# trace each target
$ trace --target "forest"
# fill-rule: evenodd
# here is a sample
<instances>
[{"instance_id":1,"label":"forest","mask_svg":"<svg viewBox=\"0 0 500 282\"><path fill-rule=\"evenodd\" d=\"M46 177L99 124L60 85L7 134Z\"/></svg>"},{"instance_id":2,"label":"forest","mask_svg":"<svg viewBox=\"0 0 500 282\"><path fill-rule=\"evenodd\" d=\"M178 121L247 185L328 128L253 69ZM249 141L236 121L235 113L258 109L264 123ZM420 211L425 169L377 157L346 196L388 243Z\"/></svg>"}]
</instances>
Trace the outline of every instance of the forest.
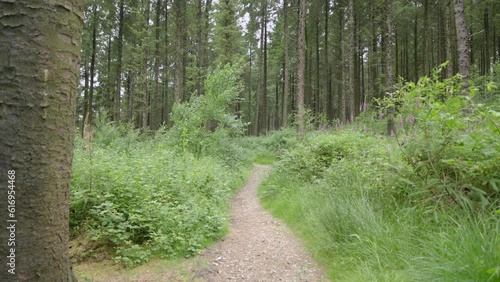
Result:
<instances>
[{"instance_id":1,"label":"forest","mask_svg":"<svg viewBox=\"0 0 500 282\"><path fill-rule=\"evenodd\" d=\"M136 281L153 263L167 262L158 274L173 268L183 274L189 269L184 265L225 238L231 231L231 203L257 166L264 165L271 172L261 183L256 194L262 207L289 227L324 271L327 281L500 281L500 0L158 0L56 0L45 9L33 4L0 2L0 49L9 51L0 56L0 127L11 139L0 137L0 165L17 200L16 213L1 212L1 218L15 218L19 231L13 231L17 246L18 278L33 281ZM12 279L4 264L0 281ZM31 252L54 258L43 262ZM199 281L193 276L173 281ZM2 245L10 235L0 233ZM39 227L48 221L50 228ZM6 245L0 251L9 254Z\"/></svg>"}]
</instances>

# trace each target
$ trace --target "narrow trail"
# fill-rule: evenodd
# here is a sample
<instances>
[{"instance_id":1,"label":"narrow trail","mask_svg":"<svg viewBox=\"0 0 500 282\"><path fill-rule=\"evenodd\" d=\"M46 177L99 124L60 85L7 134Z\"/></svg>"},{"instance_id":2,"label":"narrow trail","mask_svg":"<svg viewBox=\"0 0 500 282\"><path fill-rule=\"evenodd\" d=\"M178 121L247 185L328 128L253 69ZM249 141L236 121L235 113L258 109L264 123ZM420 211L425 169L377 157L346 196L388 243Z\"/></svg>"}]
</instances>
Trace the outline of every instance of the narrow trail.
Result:
<instances>
[{"instance_id":1,"label":"narrow trail","mask_svg":"<svg viewBox=\"0 0 500 282\"><path fill-rule=\"evenodd\" d=\"M267 176L272 168L262 165L255 165L250 179L234 198L231 204L230 230L226 238L219 242L214 246L206 250L202 255L210 264L199 271L190 281L208 281L212 282L223 281L285 281L289 282L296 281L328 281L320 268L313 260L301 244L284 223L273 218L270 213L261 208L257 195L257 189L261 180Z\"/></svg>"}]
</instances>

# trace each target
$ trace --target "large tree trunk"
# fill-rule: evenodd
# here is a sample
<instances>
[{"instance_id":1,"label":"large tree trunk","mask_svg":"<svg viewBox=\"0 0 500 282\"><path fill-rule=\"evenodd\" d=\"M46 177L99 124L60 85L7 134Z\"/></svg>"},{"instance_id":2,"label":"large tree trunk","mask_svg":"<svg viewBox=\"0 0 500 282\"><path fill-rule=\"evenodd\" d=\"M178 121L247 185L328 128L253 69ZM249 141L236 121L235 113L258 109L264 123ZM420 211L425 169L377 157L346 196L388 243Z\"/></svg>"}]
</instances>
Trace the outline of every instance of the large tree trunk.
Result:
<instances>
[{"instance_id":1,"label":"large tree trunk","mask_svg":"<svg viewBox=\"0 0 500 282\"><path fill-rule=\"evenodd\" d=\"M75 103L78 92L83 0L46 1L0 1L0 81L0 130L2 134L0 141L0 184L2 182L0 216L2 223L0 251L2 258L0 270L0 281L74 281L69 258L69 190L75 131Z\"/></svg>"},{"instance_id":2,"label":"large tree trunk","mask_svg":"<svg viewBox=\"0 0 500 282\"><path fill-rule=\"evenodd\" d=\"M298 45L298 51L297 88L297 115L298 133L303 134L305 129L304 118L305 111L304 106L305 77L305 34L306 16L307 12L306 7L306 0L300 0L299 13L299 22Z\"/></svg>"},{"instance_id":3,"label":"large tree trunk","mask_svg":"<svg viewBox=\"0 0 500 282\"><path fill-rule=\"evenodd\" d=\"M470 77L470 72L469 49L469 44L467 28L465 20L464 0L454 0L455 22L456 25L457 43L459 58L459 73L463 75L466 82Z\"/></svg>"}]
</instances>

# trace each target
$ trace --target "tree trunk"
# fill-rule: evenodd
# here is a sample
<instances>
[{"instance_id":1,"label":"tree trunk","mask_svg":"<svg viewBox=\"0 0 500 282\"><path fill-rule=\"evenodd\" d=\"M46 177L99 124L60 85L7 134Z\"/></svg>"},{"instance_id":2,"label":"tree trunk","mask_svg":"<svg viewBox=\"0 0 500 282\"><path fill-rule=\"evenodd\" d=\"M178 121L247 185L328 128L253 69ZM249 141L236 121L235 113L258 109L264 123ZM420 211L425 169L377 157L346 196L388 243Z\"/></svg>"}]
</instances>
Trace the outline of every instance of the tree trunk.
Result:
<instances>
[{"instance_id":1,"label":"tree trunk","mask_svg":"<svg viewBox=\"0 0 500 282\"><path fill-rule=\"evenodd\" d=\"M469 49L469 44L467 28L465 20L464 0L454 0L455 22L456 25L457 43L459 59L459 73L464 76L464 80L466 84L470 77L470 72Z\"/></svg>"},{"instance_id":2,"label":"tree trunk","mask_svg":"<svg viewBox=\"0 0 500 282\"><path fill-rule=\"evenodd\" d=\"M355 73L356 47L356 38L355 36L356 34L354 18L354 0L349 0L349 28L350 32L349 39L349 70L350 82L349 86L350 90L349 103L349 111L350 123L354 122L355 112L356 85L355 78L356 74Z\"/></svg>"},{"instance_id":3,"label":"tree trunk","mask_svg":"<svg viewBox=\"0 0 500 282\"><path fill-rule=\"evenodd\" d=\"M490 46L489 39L490 35L489 22L489 17L488 8L486 5L484 8L483 18L484 32L484 46L483 67L484 71L483 75L484 75L490 72Z\"/></svg>"},{"instance_id":4,"label":"tree trunk","mask_svg":"<svg viewBox=\"0 0 500 282\"><path fill-rule=\"evenodd\" d=\"M0 216L6 225L0 233L2 264L0 268L0 281L75 281L70 265L69 250L69 198L75 127L75 104L78 93L83 1L79 0L53 1L0 1L1 20L0 27L0 102L0 130L3 136L0 140L0 182L4 188L0 192L2 200ZM7 16L5 11L16 11Z\"/></svg>"},{"instance_id":5,"label":"tree trunk","mask_svg":"<svg viewBox=\"0 0 500 282\"><path fill-rule=\"evenodd\" d=\"M345 125L347 118L347 111L346 94L345 90L346 80L345 70L344 55L345 54L344 49L343 37L344 23L344 8L340 6L339 15L340 28L339 31L339 59L340 67L339 65L341 83L339 84L340 92L340 111L339 109L340 114L339 118L341 126Z\"/></svg>"},{"instance_id":6,"label":"tree trunk","mask_svg":"<svg viewBox=\"0 0 500 282\"><path fill-rule=\"evenodd\" d=\"M447 77L452 77L454 74L454 64L453 51L452 36L451 11L450 6L451 5L445 4L445 11L444 13L445 17L444 22L444 26L446 42L446 60L448 61L447 72Z\"/></svg>"},{"instance_id":7,"label":"tree trunk","mask_svg":"<svg viewBox=\"0 0 500 282\"><path fill-rule=\"evenodd\" d=\"M262 119L260 123L261 127L260 128L259 134L264 134L268 131L269 127L268 113L267 96L267 81L268 77L267 58L267 34L268 36L267 27L267 0L265 0L263 9L264 25L263 53L263 63L262 68L263 66L262 90L262 95L261 99L262 103L262 108L260 112L260 118Z\"/></svg>"},{"instance_id":8,"label":"tree trunk","mask_svg":"<svg viewBox=\"0 0 500 282\"><path fill-rule=\"evenodd\" d=\"M332 97L331 80L331 69L329 59L329 22L330 4L330 0L325 0L325 10L324 43L324 58L326 66L325 69L325 84L326 106L326 115L329 121L333 120L333 110L332 105L333 101Z\"/></svg>"},{"instance_id":9,"label":"tree trunk","mask_svg":"<svg viewBox=\"0 0 500 282\"><path fill-rule=\"evenodd\" d=\"M283 110L283 115L282 119L284 128L288 125L288 106L289 86L290 82L289 81L289 45L288 47L289 42L289 38L288 15L288 1L284 0L283 8L284 26L284 75L283 106L282 104Z\"/></svg>"},{"instance_id":10,"label":"tree trunk","mask_svg":"<svg viewBox=\"0 0 500 282\"><path fill-rule=\"evenodd\" d=\"M94 87L95 67L95 63L97 48L97 7L94 2L92 9L93 19L92 42L91 60L90 65L90 88L88 98L86 102L87 111L84 117L85 120L84 123L89 123L87 124L92 125L93 121L93 101Z\"/></svg>"},{"instance_id":11,"label":"tree trunk","mask_svg":"<svg viewBox=\"0 0 500 282\"><path fill-rule=\"evenodd\" d=\"M121 95L122 73L122 62L123 44L124 22L124 0L120 0L119 13L119 23L117 52L118 50L117 59L116 84L114 99L114 119L117 124L121 123L120 122L121 116Z\"/></svg>"},{"instance_id":12,"label":"tree trunk","mask_svg":"<svg viewBox=\"0 0 500 282\"><path fill-rule=\"evenodd\" d=\"M307 8L306 7L306 0L300 0L299 13L299 22L298 45L298 63L297 76L298 74L297 83L297 115L298 133L303 134L305 129L304 118L305 111L304 108L305 74L305 53L306 49L305 42L305 32Z\"/></svg>"},{"instance_id":13,"label":"tree trunk","mask_svg":"<svg viewBox=\"0 0 500 282\"><path fill-rule=\"evenodd\" d=\"M154 24L155 28L155 40L154 71L154 90L151 95L151 110L150 119L151 129L156 130L159 128L162 119L160 89L160 80L159 82L160 74L160 26L161 4L162 0L156 0L155 13L155 20Z\"/></svg>"},{"instance_id":14,"label":"tree trunk","mask_svg":"<svg viewBox=\"0 0 500 282\"><path fill-rule=\"evenodd\" d=\"M392 11L392 0L386 0L386 22L387 26L386 35L386 89L390 92L394 84L393 79L393 56L392 51L393 47L392 45L393 40ZM388 109L387 134L387 135L391 136L395 134L394 116L395 112L394 106Z\"/></svg>"},{"instance_id":15,"label":"tree trunk","mask_svg":"<svg viewBox=\"0 0 500 282\"><path fill-rule=\"evenodd\" d=\"M183 96L184 90L184 47L186 28L185 24L186 22L185 18L186 4L185 0L174 0L173 2L175 14L176 39L175 46L175 63L174 86L174 102L180 102Z\"/></svg>"}]
</instances>

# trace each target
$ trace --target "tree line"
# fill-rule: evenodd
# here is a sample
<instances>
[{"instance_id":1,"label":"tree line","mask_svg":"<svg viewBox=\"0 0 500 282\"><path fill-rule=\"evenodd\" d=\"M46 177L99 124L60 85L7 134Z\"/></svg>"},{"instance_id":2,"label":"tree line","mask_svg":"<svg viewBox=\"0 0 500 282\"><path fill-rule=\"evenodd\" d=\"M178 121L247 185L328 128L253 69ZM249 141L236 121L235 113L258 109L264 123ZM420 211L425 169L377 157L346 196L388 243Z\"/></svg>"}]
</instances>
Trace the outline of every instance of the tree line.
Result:
<instances>
[{"instance_id":1,"label":"tree line","mask_svg":"<svg viewBox=\"0 0 500 282\"><path fill-rule=\"evenodd\" d=\"M116 123L131 123L134 127L155 130L164 125L171 125L170 114L174 103L188 101L190 97L204 94L203 80L216 65L238 64L242 69L241 80L245 85L244 90L232 106L232 111L249 125L248 134L259 135L303 119L298 108L303 106L310 115L323 122L344 124L352 121L361 111L365 103L384 96L399 77L415 81L445 61L449 62L442 76L449 77L459 72L469 78L471 69L474 74L487 75L500 57L500 2L492 0L378 0L374 1L344 0L336 1L278 0L119 0L90 0L86 2L82 54L81 77L82 90L78 104L78 122L92 124L96 115L102 115Z\"/></svg>"}]
</instances>

